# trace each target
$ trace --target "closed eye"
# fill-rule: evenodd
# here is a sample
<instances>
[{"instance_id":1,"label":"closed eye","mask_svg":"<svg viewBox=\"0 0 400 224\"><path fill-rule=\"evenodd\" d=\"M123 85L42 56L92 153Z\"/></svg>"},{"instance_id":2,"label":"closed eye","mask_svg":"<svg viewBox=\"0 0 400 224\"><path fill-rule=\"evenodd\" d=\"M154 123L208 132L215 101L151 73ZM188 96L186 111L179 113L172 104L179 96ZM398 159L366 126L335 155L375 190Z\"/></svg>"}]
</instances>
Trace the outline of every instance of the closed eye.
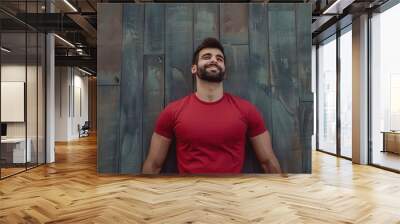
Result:
<instances>
[{"instance_id":1,"label":"closed eye","mask_svg":"<svg viewBox=\"0 0 400 224\"><path fill-rule=\"evenodd\" d=\"M210 59L211 58L211 54L206 54L201 57L203 59Z\"/></svg>"}]
</instances>

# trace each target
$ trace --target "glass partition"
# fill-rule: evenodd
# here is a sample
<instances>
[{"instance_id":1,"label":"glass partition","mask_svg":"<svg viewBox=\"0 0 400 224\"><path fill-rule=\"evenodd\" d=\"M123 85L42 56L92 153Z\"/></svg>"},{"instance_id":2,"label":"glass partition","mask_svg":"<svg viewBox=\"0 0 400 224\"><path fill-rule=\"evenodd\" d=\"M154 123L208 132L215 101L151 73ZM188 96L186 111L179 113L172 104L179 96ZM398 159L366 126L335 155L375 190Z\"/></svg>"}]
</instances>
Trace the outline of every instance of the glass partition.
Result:
<instances>
[{"instance_id":1,"label":"glass partition","mask_svg":"<svg viewBox=\"0 0 400 224\"><path fill-rule=\"evenodd\" d=\"M30 162L31 152L27 143L26 138L27 129L26 122L26 86L27 69L26 62L27 58L26 45L26 32L12 33L3 33L1 35L1 44L2 48L1 65L1 120L3 128L1 143L1 175L4 177L26 170L26 162Z\"/></svg>"},{"instance_id":2,"label":"glass partition","mask_svg":"<svg viewBox=\"0 0 400 224\"><path fill-rule=\"evenodd\" d=\"M13 17L13 13L7 14L0 11L0 35L1 55L0 59L1 73L0 77L1 103L0 107L1 113L1 125L2 137L0 147L0 178L4 178L37 166L37 165L45 163L45 61L46 57L45 46L45 35L31 26L20 21ZM23 16L25 12L32 13L44 13L44 1L1 1L0 6L9 10L15 10L16 13ZM2 22L7 20L7 24Z\"/></svg>"}]
</instances>

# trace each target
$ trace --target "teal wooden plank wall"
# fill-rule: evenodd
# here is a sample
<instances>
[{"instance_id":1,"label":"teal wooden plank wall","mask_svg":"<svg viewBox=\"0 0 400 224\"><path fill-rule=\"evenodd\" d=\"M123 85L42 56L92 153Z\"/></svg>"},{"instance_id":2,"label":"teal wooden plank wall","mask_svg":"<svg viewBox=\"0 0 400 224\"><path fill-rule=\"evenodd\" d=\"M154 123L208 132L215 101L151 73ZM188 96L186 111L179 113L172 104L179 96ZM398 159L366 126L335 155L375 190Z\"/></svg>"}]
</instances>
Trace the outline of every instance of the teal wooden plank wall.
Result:
<instances>
[{"instance_id":1,"label":"teal wooden plank wall","mask_svg":"<svg viewBox=\"0 0 400 224\"><path fill-rule=\"evenodd\" d=\"M311 136L313 132L313 99L311 91L311 5L304 3L285 3L201 4L197 3L175 4L150 3L146 4L131 4L103 3L98 5L98 118L98 172L103 173L140 173L142 165L147 155L151 137L158 115L168 103L195 91L195 81L190 72L192 53L204 37L218 37L225 47L227 62L227 79L224 83L225 91L241 96L255 104L264 117L265 123L271 134L273 147L284 171L292 173L311 173ZM251 146L247 143L244 173L260 173L261 169ZM173 143L162 172L167 173L177 172L175 147Z\"/></svg>"}]
</instances>

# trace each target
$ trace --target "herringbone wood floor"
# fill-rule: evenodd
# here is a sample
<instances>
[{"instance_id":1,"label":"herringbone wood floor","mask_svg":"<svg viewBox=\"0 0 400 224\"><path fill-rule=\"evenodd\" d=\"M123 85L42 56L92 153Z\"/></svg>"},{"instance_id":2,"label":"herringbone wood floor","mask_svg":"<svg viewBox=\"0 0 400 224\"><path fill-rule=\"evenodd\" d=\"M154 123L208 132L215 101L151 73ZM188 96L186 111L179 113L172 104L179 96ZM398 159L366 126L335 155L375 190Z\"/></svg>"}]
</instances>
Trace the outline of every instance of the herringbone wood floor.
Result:
<instances>
[{"instance_id":1,"label":"herringbone wood floor","mask_svg":"<svg viewBox=\"0 0 400 224\"><path fill-rule=\"evenodd\" d=\"M372 167L355 165L348 161L318 152L313 152L313 175L290 175L286 178L281 176L261 175L226 177L163 177L99 176L96 172L96 144L94 136L66 144L56 144L56 163L40 167L4 180L0 181L0 223L172 223L374 223L400 223L400 175Z\"/></svg>"}]
</instances>

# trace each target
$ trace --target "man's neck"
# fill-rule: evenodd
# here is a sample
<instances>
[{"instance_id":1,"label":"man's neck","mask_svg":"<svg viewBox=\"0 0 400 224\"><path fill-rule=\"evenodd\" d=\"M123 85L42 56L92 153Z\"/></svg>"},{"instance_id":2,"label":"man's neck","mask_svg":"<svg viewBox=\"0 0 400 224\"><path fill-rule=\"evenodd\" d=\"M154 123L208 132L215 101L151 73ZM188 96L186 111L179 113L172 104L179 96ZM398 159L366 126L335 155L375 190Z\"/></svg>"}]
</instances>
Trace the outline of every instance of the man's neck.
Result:
<instances>
[{"instance_id":1,"label":"man's neck","mask_svg":"<svg viewBox=\"0 0 400 224\"><path fill-rule=\"evenodd\" d=\"M195 93L197 97L203 101L208 102L214 102L220 100L223 96L223 84L222 82L218 83L208 82L197 78L196 82L196 86L197 90Z\"/></svg>"}]
</instances>

